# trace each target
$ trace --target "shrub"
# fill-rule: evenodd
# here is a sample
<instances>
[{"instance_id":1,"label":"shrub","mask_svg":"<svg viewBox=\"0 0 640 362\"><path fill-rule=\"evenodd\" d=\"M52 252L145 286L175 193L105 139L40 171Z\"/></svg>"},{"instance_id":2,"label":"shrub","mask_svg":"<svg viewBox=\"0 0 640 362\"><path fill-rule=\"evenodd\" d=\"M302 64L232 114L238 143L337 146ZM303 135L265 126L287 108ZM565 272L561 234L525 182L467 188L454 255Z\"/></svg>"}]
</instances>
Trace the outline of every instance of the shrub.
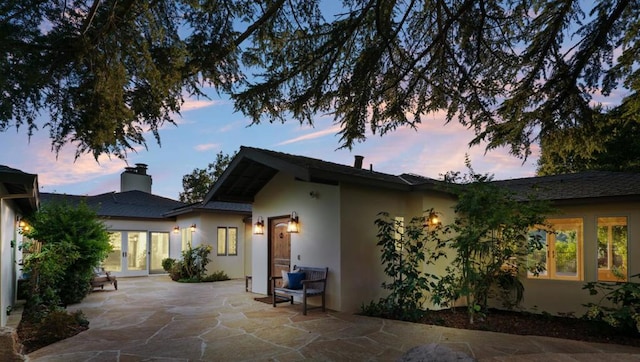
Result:
<instances>
[{"instance_id":1,"label":"shrub","mask_svg":"<svg viewBox=\"0 0 640 362\"><path fill-rule=\"evenodd\" d=\"M197 282L204 280L206 273L206 265L211 261L208 257L212 249L210 245L201 245L194 248L189 244L188 248L182 252L182 260L174 262L169 272L171 279L175 281L182 281Z\"/></svg>"},{"instance_id":2,"label":"shrub","mask_svg":"<svg viewBox=\"0 0 640 362\"><path fill-rule=\"evenodd\" d=\"M80 302L90 291L90 281L93 275L93 269L105 259L111 249L109 241L109 235L104 224L99 220L95 212L84 203L76 205L71 205L64 202L52 202L43 205L35 214L28 218L31 228L25 235L29 238L42 243L41 251L31 254L25 261L25 272L31 275L31 293L46 295L31 295L41 302L52 304L61 304L66 305Z\"/></svg>"},{"instance_id":3,"label":"shrub","mask_svg":"<svg viewBox=\"0 0 640 362\"><path fill-rule=\"evenodd\" d=\"M171 272L170 271L175 263L176 263L176 260L171 258L166 258L162 260L162 265L163 269L167 272Z\"/></svg>"},{"instance_id":4,"label":"shrub","mask_svg":"<svg viewBox=\"0 0 640 362\"><path fill-rule=\"evenodd\" d=\"M615 328L623 331L627 333L632 333L636 334L640 332L640 284L631 282L618 282L614 283L596 282L591 282L586 284L583 288L589 291L591 296L603 293L601 300L597 303L589 303L585 305L588 309L585 317L592 320L596 320L605 322ZM636 274L631 278L640 276L640 274Z\"/></svg>"},{"instance_id":5,"label":"shrub","mask_svg":"<svg viewBox=\"0 0 640 362\"><path fill-rule=\"evenodd\" d=\"M361 308L363 314L374 316L413 321L419 320L423 314L422 305L430 288L437 276L421 271L423 265L432 263L444 254L440 251L443 244L438 235L443 231L439 225L430 230L426 227L424 218L414 217L406 227L402 221L391 218L388 213L381 212L375 222L378 228L378 245L381 249L381 262L385 265L384 272L391 279L382 283L382 287L391 291L388 296L368 305L363 304ZM428 210L429 215L435 215L434 210ZM428 245L433 247L428 249Z\"/></svg>"},{"instance_id":6,"label":"shrub","mask_svg":"<svg viewBox=\"0 0 640 362\"><path fill-rule=\"evenodd\" d=\"M207 276L205 276L202 280L202 282L212 282L229 280L230 279L228 275L222 271L217 271Z\"/></svg>"}]
</instances>

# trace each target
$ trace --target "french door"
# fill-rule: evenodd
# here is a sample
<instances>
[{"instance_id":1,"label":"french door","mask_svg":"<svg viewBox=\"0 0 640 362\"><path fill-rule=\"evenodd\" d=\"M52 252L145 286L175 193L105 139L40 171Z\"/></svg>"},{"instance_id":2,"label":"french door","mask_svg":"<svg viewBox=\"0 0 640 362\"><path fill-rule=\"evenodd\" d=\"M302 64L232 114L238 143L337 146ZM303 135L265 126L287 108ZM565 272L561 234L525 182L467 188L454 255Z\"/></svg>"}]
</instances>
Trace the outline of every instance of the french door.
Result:
<instances>
[{"instance_id":1,"label":"french door","mask_svg":"<svg viewBox=\"0 0 640 362\"><path fill-rule=\"evenodd\" d=\"M149 255L148 254L148 240L146 231L115 231L110 233L110 241L112 248L111 252L103 263L105 270L110 271L119 276L135 276L148 275L149 271L148 264Z\"/></svg>"}]
</instances>

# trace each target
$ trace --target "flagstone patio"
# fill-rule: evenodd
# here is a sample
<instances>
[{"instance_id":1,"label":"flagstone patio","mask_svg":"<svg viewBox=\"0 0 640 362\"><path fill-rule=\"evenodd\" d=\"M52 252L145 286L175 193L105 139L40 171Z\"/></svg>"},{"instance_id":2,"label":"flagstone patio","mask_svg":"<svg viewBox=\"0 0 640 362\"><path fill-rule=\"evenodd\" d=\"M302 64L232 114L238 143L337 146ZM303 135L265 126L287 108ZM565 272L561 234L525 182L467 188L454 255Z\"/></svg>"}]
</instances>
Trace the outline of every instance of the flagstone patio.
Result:
<instances>
[{"instance_id":1,"label":"flagstone patio","mask_svg":"<svg viewBox=\"0 0 640 362\"><path fill-rule=\"evenodd\" d=\"M90 294L81 304L70 306L69 310L82 310L90 321L90 329L75 336L35 351L28 355L31 361L252 361L395 361L412 347L434 343L465 354L479 361L586 361L592 360L625 361L640 361L640 349L621 345L589 343L542 337L514 335L456 329L373 318L344 313L312 310L304 317L300 305L279 304L277 308L253 299L262 295L245 292L245 279L214 283L186 284L171 281L168 276L156 276L119 279L119 290L107 289Z\"/></svg>"}]
</instances>

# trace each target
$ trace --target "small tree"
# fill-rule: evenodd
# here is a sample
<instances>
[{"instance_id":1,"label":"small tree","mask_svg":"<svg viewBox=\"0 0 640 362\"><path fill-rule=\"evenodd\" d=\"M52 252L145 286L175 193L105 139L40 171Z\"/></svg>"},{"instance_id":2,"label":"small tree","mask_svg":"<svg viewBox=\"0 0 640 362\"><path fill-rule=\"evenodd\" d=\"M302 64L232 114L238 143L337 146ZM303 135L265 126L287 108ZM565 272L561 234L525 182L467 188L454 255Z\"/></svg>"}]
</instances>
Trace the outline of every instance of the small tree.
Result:
<instances>
[{"instance_id":1,"label":"small tree","mask_svg":"<svg viewBox=\"0 0 640 362\"><path fill-rule=\"evenodd\" d=\"M90 281L93 276L94 267L98 266L106 257L111 249L108 233L105 226L97 217L96 213L83 202L73 206L64 202L52 202L43 205L29 220L31 227L25 234L29 239L36 240L42 243L41 251L30 255L25 261L25 271L31 274L31 285L34 298L39 298L47 304L58 303L65 305L80 302L90 291ZM47 295L52 294L46 297L42 294L45 290Z\"/></svg>"},{"instance_id":2,"label":"small tree","mask_svg":"<svg viewBox=\"0 0 640 362\"><path fill-rule=\"evenodd\" d=\"M380 212L375 223L378 228L378 245L381 249L381 261L384 266L384 270L390 280L382 283L382 287L389 290L390 294L385 298L380 299L378 303L371 303L368 307L363 305L363 313L371 315L377 315L396 319L409 320L418 320L422 315L422 306L432 285L437 277L432 274L422 271L425 264L431 264L440 257L444 255L442 251L443 243L438 236L441 231L439 224L434 228L429 229L424 218L414 217L406 226L402 220L391 218L387 212ZM428 210L429 215L434 214L434 210Z\"/></svg>"},{"instance_id":3,"label":"small tree","mask_svg":"<svg viewBox=\"0 0 640 362\"><path fill-rule=\"evenodd\" d=\"M450 189L459 197L455 207L456 217L450 228L456 234L447 245L456 251L456 256L447 270L446 278L441 279L433 302L445 304L452 298L465 297L471 324L476 313L487 313L489 297L501 298L505 307L512 307L518 304L522 299L524 288L518 277L526 266L527 257L532 251L541 249L543 245L538 235L529 232L533 226L544 224L545 215L551 211L549 204L530 198L525 201L518 200L509 192L492 183L492 176L475 174L467 158L466 163L470 173L462 177L456 173L451 173L445 178L449 181L465 183L464 187L457 186ZM535 272L540 271L540 265L534 265L530 268Z\"/></svg>"}]
</instances>

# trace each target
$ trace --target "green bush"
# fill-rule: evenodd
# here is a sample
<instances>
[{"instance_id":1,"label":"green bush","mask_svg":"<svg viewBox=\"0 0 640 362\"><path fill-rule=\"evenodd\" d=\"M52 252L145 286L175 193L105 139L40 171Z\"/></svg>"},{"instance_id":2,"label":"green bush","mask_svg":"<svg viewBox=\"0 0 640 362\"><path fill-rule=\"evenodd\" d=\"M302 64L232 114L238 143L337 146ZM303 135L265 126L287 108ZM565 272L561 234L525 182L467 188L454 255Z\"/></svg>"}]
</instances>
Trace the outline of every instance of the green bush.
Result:
<instances>
[{"instance_id":1,"label":"green bush","mask_svg":"<svg viewBox=\"0 0 640 362\"><path fill-rule=\"evenodd\" d=\"M205 276L202 280L202 282L212 282L230 280L229 276L225 273L222 271L217 271L207 276Z\"/></svg>"},{"instance_id":2,"label":"green bush","mask_svg":"<svg viewBox=\"0 0 640 362\"><path fill-rule=\"evenodd\" d=\"M440 234L444 232L439 224L433 228L427 228L423 217L415 217L406 225L400 220L392 218L387 212L381 212L375 222L378 229L378 245L381 249L381 261L384 266L384 270L389 280L382 283L382 287L390 291L388 296L376 302L371 301L368 305L362 304L361 309L363 314L373 316L413 321L419 320L423 314L422 305L437 276L421 271L423 264L431 264L444 254L441 250L443 243L439 238ZM435 215L434 210L428 210L428 215Z\"/></svg>"},{"instance_id":3,"label":"green bush","mask_svg":"<svg viewBox=\"0 0 640 362\"><path fill-rule=\"evenodd\" d=\"M163 269L167 272L170 272L173 266L176 262L176 260L171 258L166 258L162 260L162 265Z\"/></svg>"},{"instance_id":4,"label":"green bush","mask_svg":"<svg viewBox=\"0 0 640 362\"><path fill-rule=\"evenodd\" d=\"M591 282L586 284L583 288L589 291L591 295L604 294L599 303L589 303L585 305L588 309L585 317L589 319L606 322L607 324L626 333L638 334L640 331L640 284L631 282L618 282L614 283L596 282ZM640 276L640 274L635 274L632 278Z\"/></svg>"},{"instance_id":5,"label":"green bush","mask_svg":"<svg viewBox=\"0 0 640 362\"><path fill-rule=\"evenodd\" d=\"M177 281L187 280L192 281L202 281L206 274L206 265L211 261L208 257L212 249L210 245L200 245L194 248L189 244L187 249L182 251L182 260L174 262L169 272L170 276L172 280Z\"/></svg>"},{"instance_id":6,"label":"green bush","mask_svg":"<svg viewBox=\"0 0 640 362\"><path fill-rule=\"evenodd\" d=\"M90 291L90 281L93 275L94 267L98 266L107 256L111 248L109 241L109 235L104 224L99 220L95 212L82 202L77 205L73 205L63 202L52 202L43 205L37 212L28 218L31 229L24 234L30 239L42 243L41 251L30 254L25 260L25 272L31 276L31 289L29 294L34 301L55 305L61 304L66 305L80 302ZM27 303L30 298L28 294Z\"/></svg>"}]
</instances>

